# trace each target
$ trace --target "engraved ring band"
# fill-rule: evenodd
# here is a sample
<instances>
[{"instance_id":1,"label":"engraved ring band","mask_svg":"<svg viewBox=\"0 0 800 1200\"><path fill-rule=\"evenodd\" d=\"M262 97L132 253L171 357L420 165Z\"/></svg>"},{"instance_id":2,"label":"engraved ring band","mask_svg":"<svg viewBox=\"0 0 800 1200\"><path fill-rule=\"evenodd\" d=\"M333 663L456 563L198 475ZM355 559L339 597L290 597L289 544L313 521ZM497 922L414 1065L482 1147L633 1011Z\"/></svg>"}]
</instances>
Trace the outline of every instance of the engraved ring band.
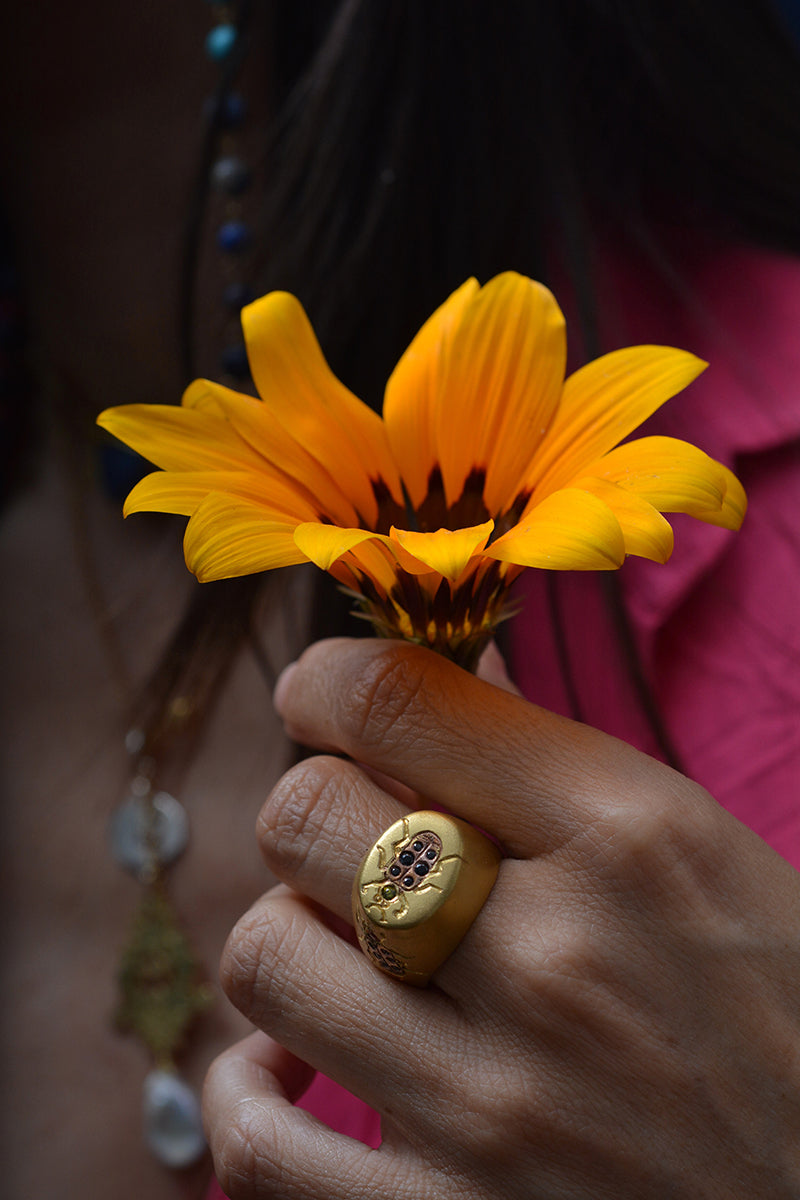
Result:
<instances>
[{"instance_id":1,"label":"engraved ring band","mask_svg":"<svg viewBox=\"0 0 800 1200\"><path fill-rule=\"evenodd\" d=\"M354 880L352 899L354 923L361 948L376 968L402 982L422 986L458 946L483 906L495 882L501 858L499 850L484 834L460 819L430 811L418 811L399 820L382 835L365 856Z\"/></svg>"}]
</instances>

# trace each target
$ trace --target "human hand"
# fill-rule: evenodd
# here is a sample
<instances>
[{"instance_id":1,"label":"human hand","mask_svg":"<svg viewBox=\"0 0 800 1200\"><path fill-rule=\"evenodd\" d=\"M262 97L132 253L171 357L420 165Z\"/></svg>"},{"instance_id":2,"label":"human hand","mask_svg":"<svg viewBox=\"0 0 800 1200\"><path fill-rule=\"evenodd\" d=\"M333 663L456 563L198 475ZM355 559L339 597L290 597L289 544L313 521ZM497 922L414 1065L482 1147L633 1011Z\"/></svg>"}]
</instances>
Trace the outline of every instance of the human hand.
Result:
<instances>
[{"instance_id":1,"label":"human hand","mask_svg":"<svg viewBox=\"0 0 800 1200\"><path fill-rule=\"evenodd\" d=\"M207 1083L206 1114L218 1175L229 1196L306 1200L464 1200L665 1200L797 1200L800 1187L800 879L790 867L690 781L614 739L543 711L419 648L393 642L334 640L313 646L282 679L275 701L291 735L322 750L344 752L351 760L321 755L289 770L268 798L258 827L266 862L284 882L257 903L233 931L223 963L223 981L235 1005L275 1042L258 1033L217 1060ZM361 762L497 836L507 855L488 901L459 947L421 991L385 977L339 931L349 918L351 882L365 851L408 807L356 764ZM383 1144L376 1152L331 1131L291 1104L310 1080L306 1062L337 1080L382 1113Z\"/></svg>"}]
</instances>

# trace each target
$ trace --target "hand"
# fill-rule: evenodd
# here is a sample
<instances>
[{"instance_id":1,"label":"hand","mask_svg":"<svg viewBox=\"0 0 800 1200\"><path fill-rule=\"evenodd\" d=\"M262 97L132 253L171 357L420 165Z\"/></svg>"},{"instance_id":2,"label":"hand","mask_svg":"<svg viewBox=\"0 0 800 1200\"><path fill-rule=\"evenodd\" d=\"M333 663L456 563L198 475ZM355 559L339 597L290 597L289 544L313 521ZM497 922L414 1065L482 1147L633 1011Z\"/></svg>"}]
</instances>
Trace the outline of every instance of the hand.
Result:
<instances>
[{"instance_id":1,"label":"hand","mask_svg":"<svg viewBox=\"0 0 800 1200\"><path fill-rule=\"evenodd\" d=\"M634 1200L788 1200L800 1196L800 884L794 871L694 784L621 742L547 712L416 647L390 642L336 640L313 646L282 679L275 700L291 736L318 748L350 756L310 758L284 776L264 806L258 834L267 863L284 882L247 913L231 936L223 964L224 985L233 1001L273 1042L259 1033L218 1059L207 1082L206 1115L219 1178L232 1197L345 1200ZM337 929L335 918L349 920L351 882L364 852L408 807L355 763L361 763L496 835L507 855L492 893L472 928L426 990L413 989L381 975ZM310 1063L362 1097L382 1114L383 1144L377 1152L330 1131L290 1104L308 1083Z\"/></svg>"}]
</instances>

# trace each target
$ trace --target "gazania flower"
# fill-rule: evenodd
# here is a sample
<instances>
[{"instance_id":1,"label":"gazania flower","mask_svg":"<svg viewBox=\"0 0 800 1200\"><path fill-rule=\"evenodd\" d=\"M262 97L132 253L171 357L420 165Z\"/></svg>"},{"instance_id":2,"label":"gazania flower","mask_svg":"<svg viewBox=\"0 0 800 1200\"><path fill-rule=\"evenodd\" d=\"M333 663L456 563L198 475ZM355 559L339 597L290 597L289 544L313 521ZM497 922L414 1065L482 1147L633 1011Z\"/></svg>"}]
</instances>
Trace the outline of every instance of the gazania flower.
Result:
<instances>
[{"instance_id":1,"label":"gazania flower","mask_svg":"<svg viewBox=\"0 0 800 1200\"><path fill-rule=\"evenodd\" d=\"M551 292L532 280L507 272L483 286L468 280L427 321L399 361L387 384L382 419L358 399L331 373L300 303L288 293L271 293L242 311L244 333L259 400L208 381L196 381L186 390L181 407L137 405L108 409L98 423L161 468L138 483L126 501L125 514L149 509L189 516L184 545L187 564L200 580L221 579L311 560L352 591L380 632L418 641L471 666L500 618L509 586L524 568L587 570L619 568L628 553L666 562L674 537L663 512L684 512L714 524L737 529L746 510L743 489L729 470L686 442L655 436L619 444L664 402L694 379L706 365L691 354L667 347L639 346L606 354L564 379L566 351L565 321Z\"/></svg>"}]
</instances>

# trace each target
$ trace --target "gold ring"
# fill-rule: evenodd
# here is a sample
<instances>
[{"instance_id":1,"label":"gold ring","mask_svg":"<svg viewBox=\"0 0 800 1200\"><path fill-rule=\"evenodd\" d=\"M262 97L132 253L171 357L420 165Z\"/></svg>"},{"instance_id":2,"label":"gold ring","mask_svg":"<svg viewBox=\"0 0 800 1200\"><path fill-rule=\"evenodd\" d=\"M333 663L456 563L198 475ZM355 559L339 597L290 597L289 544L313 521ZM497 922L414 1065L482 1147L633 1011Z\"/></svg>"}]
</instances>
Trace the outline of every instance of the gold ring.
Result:
<instances>
[{"instance_id":1,"label":"gold ring","mask_svg":"<svg viewBox=\"0 0 800 1200\"><path fill-rule=\"evenodd\" d=\"M404 982L424 987L433 973L457 947L482 908L495 882L501 858L499 850L486 836L462 820L429 810L411 813L391 826L367 853L357 873L351 894L354 923L361 949L378 969Z\"/></svg>"}]
</instances>

